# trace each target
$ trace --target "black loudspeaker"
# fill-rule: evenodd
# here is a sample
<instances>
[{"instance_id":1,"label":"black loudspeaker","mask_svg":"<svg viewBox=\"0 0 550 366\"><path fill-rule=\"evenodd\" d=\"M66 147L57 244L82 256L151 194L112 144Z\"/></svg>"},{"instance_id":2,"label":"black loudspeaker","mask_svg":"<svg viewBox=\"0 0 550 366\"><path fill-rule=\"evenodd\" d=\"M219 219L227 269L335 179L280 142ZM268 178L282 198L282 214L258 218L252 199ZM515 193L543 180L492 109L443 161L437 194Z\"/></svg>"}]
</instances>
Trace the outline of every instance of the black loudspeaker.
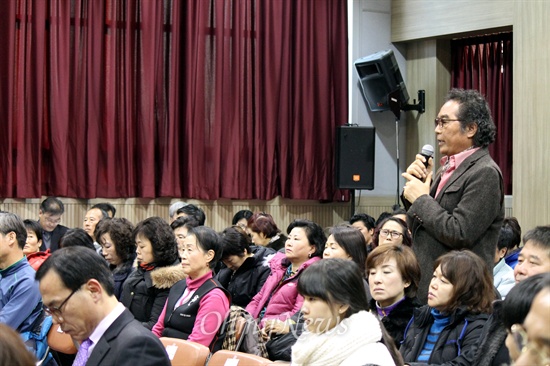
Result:
<instances>
[{"instance_id":1,"label":"black loudspeaker","mask_svg":"<svg viewBox=\"0 0 550 366\"><path fill-rule=\"evenodd\" d=\"M374 189L374 169L375 137L375 128L369 127L339 126L337 130L336 159L336 184L339 189L365 189L370 190Z\"/></svg>"},{"instance_id":2,"label":"black loudspeaker","mask_svg":"<svg viewBox=\"0 0 550 366\"><path fill-rule=\"evenodd\" d=\"M368 106L371 111L385 111L390 109L388 94L393 91L400 90L400 104L403 105L409 100L409 96L394 54L392 50L385 50L359 59L354 62L359 78L363 95L367 101Z\"/></svg>"}]
</instances>

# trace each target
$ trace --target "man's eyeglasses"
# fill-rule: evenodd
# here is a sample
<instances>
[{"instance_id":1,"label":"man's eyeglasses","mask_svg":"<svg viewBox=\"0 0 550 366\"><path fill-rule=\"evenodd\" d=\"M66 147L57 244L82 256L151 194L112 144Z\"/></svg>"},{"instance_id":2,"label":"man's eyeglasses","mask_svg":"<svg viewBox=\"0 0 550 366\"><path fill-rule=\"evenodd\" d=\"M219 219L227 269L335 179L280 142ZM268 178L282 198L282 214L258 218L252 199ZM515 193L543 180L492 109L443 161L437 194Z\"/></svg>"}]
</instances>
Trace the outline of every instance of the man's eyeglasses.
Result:
<instances>
[{"instance_id":1,"label":"man's eyeglasses","mask_svg":"<svg viewBox=\"0 0 550 366\"><path fill-rule=\"evenodd\" d=\"M541 349L531 342L528 339L527 333L521 324L514 324L511 328L511 334L515 344L517 348L521 353L530 352L541 361L540 365L548 365L550 361L550 355L549 355Z\"/></svg>"},{"instance_id":2,"label":"man's eyeglasses","mask_svg":"<svg viewBox=\"0 0 550 366\"><path fill-rule=\"evenodd\" d=\"M57 318L62 318L62 310L63 306L65 306L70 299L76 292L80 290L80 286L78 289L72 291L70 295L57 307L48 307L44 305L44 309L47 315L55 316Z\"/></svg>"},{"instance_id":3,"label":"man's eyeglasses","mask_svg":"<svg viewBox=\"0 0 550 366\"><path fill-rule=\"evenodd\" d=\"M445 128L448 123L450 122L457 121L462 121L459 119L453 119L441 118L437 117L439 118L435 118L434 123L435 123L435 127Z\"/></svg>"},{"instance_id":4,"label":"man's eyeglasses","mask_svg":"<svg viewBox=\"0 0 550 366\"><path fill-rule=\"evenodd\" d=\"M380 231L379 235L382 237L386 237L390 234L393 239L397 239L404 234L401 233L396 231L392 231L385 229L384 229Z\"/></svg>"}]
</instances>

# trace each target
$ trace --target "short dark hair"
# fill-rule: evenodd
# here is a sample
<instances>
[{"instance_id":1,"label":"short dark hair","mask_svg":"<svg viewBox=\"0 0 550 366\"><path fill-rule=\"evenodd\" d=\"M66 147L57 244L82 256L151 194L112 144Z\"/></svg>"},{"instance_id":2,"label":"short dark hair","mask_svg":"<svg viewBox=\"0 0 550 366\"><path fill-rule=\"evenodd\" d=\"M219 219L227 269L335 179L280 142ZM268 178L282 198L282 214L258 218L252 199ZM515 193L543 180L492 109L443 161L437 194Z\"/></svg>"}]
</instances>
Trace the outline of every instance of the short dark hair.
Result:
<instances>
[{"instance_id":1,"label":"short dark hair","mask_svg":"<svg viewBox=\"0 0 550 366\"><path fill-rule=\"evenodd\" d=\"M379 244L379 234L385 224L389 221L393 221L397 223L401 226L403 233L403 239L402 244L411 247L412 245L412 238L410 233L408 227L407 223L398 217L391 216L385 218L378 224L373 236L373 247L377 247Z\"/></svg>"},{"instance_id":2,"label":"short dark hair","mask_svg":"<svg viewBox=\"0 0 550 366\"><path fill-rule=\"evenodd\" d=\"M222 252L221 259L223 260L227 259L229 256L236 255L240 257L244 257L245 251L250 254L250 246L252 243L250 236L245 233L243 229L235 225L227 228L222 232L221 237Z\"/></svg>"},{"instance_id":3,"label":"short dark hair","mask_svg":"<svg viewBox=\"0 0 550 366\"><path fill-rule=\"evenodd\" d=\"M392 207L392 214L393 216L398 215L406 215L407 211L402 207L398 204L394 204Z\"/></svg>"},{"instance_id":4,"label":"short dark hair","mask_svg":"<svg viewBox=\"0 0 550 366\"><path fill-rule=\"evenodd\" d=\"M524 245L529 241L535 246L546 251L547 255L550 257L550 225L545 226L538 226L530 230L524 235L523 239Z\"/></svg>"},{"instance_id":5,"label":"short dark hair","mask_svg":"<svg viewBox=\"0 0 550 366\"><path fill-rule=\"evenodd\" d=\"M364 225L366 228L370 230L375 228L376 227L375 220L373 217L367 214L363 213L357 213L352 216L349 221L351 225L352 224L356 222L361 221Z\"/></svg>"},{"instance_id":6,"label":"short dark hair","mask_svg":"<svg viewBox=\"0 0 550 366\"><path fill-rule=\"evenodd\" d=\"M330 232L336 242L352 259L359 267L362 273L365 274L365 263L367 256L366 242L362 233L354 227L347 225L339 225L331 228Z\"/></svg>"},{"instance_id":7,"label":"short dark hair","mask_svg":"<svg viewBox=\"0 0 550 366\"><path fill-rule=\"evenodd\" d=\"M159 266L167 266L172 264L179 259L176 239L170 225L163 219L159 217L150 217L138 223L135 228L132 235L132 240L136 241L137 236L143 236L151 242L155 263Z\"/></svg>"},{"instance_id":8,"label":"short dark hair","mask_svg":"<svg viewBox=\"0 0 550 366\"><path fill-rule=\"evenodd\" d=\"M42 232L42 228L38 222L33 220L27 219L26 218L23 222L26 229L34 232L38 241L42 240L43 238Z\"/></svg>"},{"instance_id":9,"label":"short dark hair","mask_svg":"<svg viewBox=\"0 0 550 366\"><path fill-rule=\"evenodd\" d=\"M180 217L179 217L170 224L171 229L174 230L180 227L186 226L187 227L195 227L200 226L199 223L195 217L191 216L182 216Z\"/></svg>"},{"instance_id":10,"label":"short dark hair","mask_svg":"<svg viewBox=\"0 0 550 366\"><path fill-rule=\"evenodd\" d=\"M287 229L287 234L290 234L291 230L297 227L302 228L305 232L307 236L309 243L315 247L315 251L312 257L322 257L327 238L321 226L309 220L303 219L296 219L291 222Z\"/></svg>"},{"instance_id":11,"label":"short dark hair","mask_svg":"<svg viewBox=\"0 0 550 366\"><path fill-rule=\"evenodd\" d=\"M48 197L44 200L43 200L40 206L40 211L42 211L42 213L48 213L54 215L62 215L64 212L64 206L61 200L55 197Z\"/></svg>"},{"instance_id":12,"label":"short dark hair","mask_svg":"<svg viewBox=\"0 0 550 366\"><path fill-rule=\"evenodd\" d=\"M205 224L206 216L203 210L197 206L192 204L187 204L176 211L177 214L181 214L181 213L185 214L189 216L193 216L198 222L200 227L201 226Z\"/></svg>"},{"instance_id":13,"label":"short dark hair","mask_svg":"<svg viewBox=\"0 0 550 366\"><path fill-rule=\"evenodd\" d=\"M248 220L248 227L250 231L258 233L262 233L266 238L271 238L279 234L280 231L275 222L273 218L270 214L263 212L255 212Z\"/></svg>"},{"instance_id":14,"label":"short dark hair","mask_svg":"<svg viewBox=\"0 0 550 366\"><path fill-rule=\"evenodd\" d=\"M106 202L101 202L103 203L98 203L92 206L91 208L97 208L104 211L108 214L110 212L112 213L112 217L115 217L116 212L116 208L111 204Z\"/></svg>"},{"instance_id":15,"label":"short dark hair","mask_svg":"<svg viewBox=\"0 0 550 366\"><path fill-rule=\"evenodd\" d=\"M123 263L132 262L136 256L136 245L132 235L134 227L130 221L124 218L115 218L111 219L104 219L99 221L95 230L96 241L101 244L101 237L108 233L114 245L116 254Z\"/></svg>"},{"instance_id":16,"label":"short dark hair","mask_svg":"<svg viewBox=\"0 0 550 366\"><path fill-rule=\"evenodd\" d=\"M79 246L87 248L92 250L96 252L93 239L88 233L81 228L74 228L68 230L61 238L59 244L61 248L71 247L75 246Z\"/></svg>"},{"instance_id":17,"label":"short dark hair","mask_svg":"<svg viewBox=\"0 0 550 366\"><path fill-rule=\"evenodd\" d=\"M456 101L460 105L456 117L460 122L462 130L465 131L466 127L473 124L477 124L477 132L473 138L473 145L477 147L486 147L495 140L496 132L496 127L493 121L490 108L485 98L479 91L471 89L462 89L456 88L450 90L446 97L446 101Z\"/></svg>"},{"instance_id":18,"label":"short dark hair","mask_svg":"<svg viewBox=\"0 0 550 366\"><path fill-rule=\"evenodd\" d=\"M375 222L375 227L378 227L380 223L386 219L386 218L394 216L392 212L383 211L378 217Z\"/></svg>"},{"instance_id":19,"label":"short dark hair","mask_svg":"<svg viewBox=\"0 0 550 366\"><path fill-rule=\"evenodd\" d=\"M376 247L369 255L367 259L367 272L393 258L396 262L397 267L402 277L403 281L411 283L410 285L404 289L405 295L410 298L413 298L417 292L421 276L421 269L415 254L411 248L404 245L389 244Z\"/></svg>"},{"instance_id":20,"label":"short dark hair","mask_svg":"<svg viewBox=\"0 0 550 366\"><path fill-rule=\"evenodd\" d=\"M550 286L550 273L540 273L542 274L533 275L518 283L511 289L502 303L502 309L500 315L501 320L504 325L509 331L514 324L522 324L529 312L532 303L537 294L545 287Z\"/></svg>"},{"instance_id":21,"label":"short dark hair","mask_svg":"<svg viewBox=\"0 0 550 366\"><path fill-rule=\"evenodd\" d=\"M248 223L248 219L253 215L253 212L245 209L246 210L241 210L239 211L233 216L232 221L232 225L236 225L238 221L239 221L242 219L246 219Z\"/></svg>"},{"instance_id":22,"label":"short dark hair","mask_svg":"<svg viewBox=\"0 0 550 366\"><path fill-rule=\"evenodd\" d=\"M208 252L210 250L214 251L214 256L212 260L209 264L209 266L212 270L220 259L222 254L222 248L219 235L216 231L209 227L203 226L198 226L189 229L188 236L195 236L197 240L197 244L204 252Z\"/></svg>"},{"instance_id":23,"label":"short dark hair","mask_svg":"<svg viewBox=\"0 0 550 366\"><path fill-rule=\"evenodd\" d=\"M462 306L467 308L471 313L490 313L492 310L492 303L495 297L492 272L491 274L488 267L482 259L474 253L468 250L462 250L458 251L452 251L439 257L435 262L433 267L434 271L439 266L441 266L441 273L453 286L453 292L449 301L445 307L445 311L450 313Z\"/></svg>"},{"instance_id":24,"label":"short dark hair","mask_svg":"<svg viewBox=\"0 0 550 366\"><path fill-rule=\"evenodd\" d=\"M344 316L346 318L360 311L369 309L364 283L364 278L359 268L355 262L338 258L331 258L318 261L312 264L302 272L298 280L298 291L300 295L319 298L330 305L341 304L350 305Z\"/></svg>"},{"instance_id":25,"label":"short dark hair","mask_svg":"<svg viewBox=\"0 0 550 366\"><path fill-rule=\"evenodd\" d=\"M16 235L16 239L18 243L18 248L23 249L26 243L27 233L24 223L18 215L8 212L0 211L0 233L5 235L13 231Z\"/></svg>"},{"instance_id":26,"label":"short dark hair","mask_svg":"<svg viewBox=\"0 0 550 366\"><path fill-rule=\"evenodd\" d=\"M105 260L89 249L77 246L73 246L60 249L56 251L41 265L36 273L36 280L41 281L46 274L51 270L58 274L62 281L65 287L72 291L76 291L90 279L94 279L98 281L109 296L114 295L114 280Z\"/></svg>"},{"instance_id":27,"label":"short dark hair","mask_svg":"<svg viewBox=\"0 0 550 366\"><path fill-rule=\"evenodd\" d=\"M506 229L506 231L510 233L507 241L508 249L513 249L521 244L521 238L522 230L520 225L518 221L515 217L505 217L503 221L502 227ZM502 229L501 232L502 234ZM499 240L500 242L500 237Z\"/></svg>"}]
</instances>

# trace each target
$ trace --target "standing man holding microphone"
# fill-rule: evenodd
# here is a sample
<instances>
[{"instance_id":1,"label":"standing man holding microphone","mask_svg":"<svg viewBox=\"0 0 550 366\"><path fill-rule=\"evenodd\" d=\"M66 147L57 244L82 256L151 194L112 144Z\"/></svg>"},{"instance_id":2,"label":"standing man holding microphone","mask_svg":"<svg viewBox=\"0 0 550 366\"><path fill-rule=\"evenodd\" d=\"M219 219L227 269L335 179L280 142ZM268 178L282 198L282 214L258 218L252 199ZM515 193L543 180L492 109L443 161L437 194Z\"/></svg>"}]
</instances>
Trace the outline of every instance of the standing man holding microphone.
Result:
<instances>
[{"instance_id":1,"label":"standing man holding microphone","mask_svg":"<svg viewBox=\"0 0 550 366\"><path fill-rule=\"evenodd\" d=\"M504 197L502 173L489 154L487 146L495 140L496 130L488 104L482 95L475 90L451 89L435 120L435 131L440 152L443 156L440 162L442 167L433 176L433 159L420 154L416 155L416 159L402 175L407 181L402 193L402 200L407 210L407 219L413 238L413 248L422 270L418 294L420 300L426 304L435 259L452 250L468 249L480 256L486 263L491 271L497 242L504 215Z\"/></svg>"}]
</instances>

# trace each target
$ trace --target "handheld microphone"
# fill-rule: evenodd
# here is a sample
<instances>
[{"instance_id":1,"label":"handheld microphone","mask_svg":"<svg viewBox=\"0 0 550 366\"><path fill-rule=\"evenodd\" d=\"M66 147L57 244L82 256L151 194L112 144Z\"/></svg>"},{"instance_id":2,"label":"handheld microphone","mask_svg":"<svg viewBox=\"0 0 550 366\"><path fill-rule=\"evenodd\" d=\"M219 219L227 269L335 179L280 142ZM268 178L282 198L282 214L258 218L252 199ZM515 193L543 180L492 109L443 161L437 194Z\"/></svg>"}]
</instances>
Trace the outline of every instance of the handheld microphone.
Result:
<instances>
[{"instance_id":1,"label":"handheld microphone","mask_svg":"<svg viewBox=\"0 0 550 366\"><path fill-rule=\"evenodd\" d=\"M433 157L434 153L434 149L432 145L427 144L423 146L420 154L425 157L426 161L425 160L424 164L427 169L428 165L428 162L431 157Z\"/></svg>"}]
</instances>

